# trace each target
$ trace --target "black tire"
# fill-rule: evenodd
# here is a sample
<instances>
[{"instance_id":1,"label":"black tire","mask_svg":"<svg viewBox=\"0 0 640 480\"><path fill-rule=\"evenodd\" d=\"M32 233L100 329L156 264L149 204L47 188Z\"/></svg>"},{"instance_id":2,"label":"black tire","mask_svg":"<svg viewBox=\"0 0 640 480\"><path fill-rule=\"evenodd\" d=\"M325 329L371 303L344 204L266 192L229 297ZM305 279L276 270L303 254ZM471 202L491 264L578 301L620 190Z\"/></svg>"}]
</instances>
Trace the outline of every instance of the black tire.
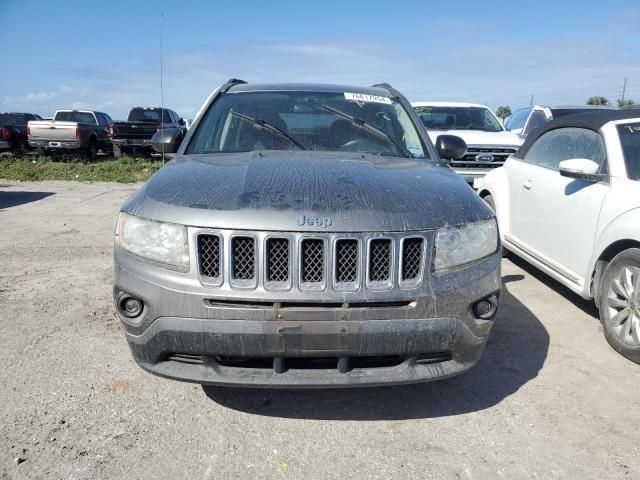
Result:
<instances>
[{"instance_id":1,"label":"black tire","mask_svg":"<svg viewBox=\"0 0 640 480\"><path fill-rule=\"evenodd\" d=\"M118 158L122 156L123 155L123 151L121 147L118 145L114 144L113 147L113 156L116 158Z\"/></svg>"},{"instance_id":2,"label":"black tire","mask_svg":"<svg viewBox=\"0 0 640 480\"><path fill-rule=\"evenodd\" d=\"M632 361L640 364L640 248L630 248L618 254L608 265L603 276L600 289L598 302L599 314L605 337L610 345L623 356ZM630 282L623 281L630 272ZM628 312L626 319L623 310Z\"/></svg>"},{"instance_id":3,"label":"black tire","mask_svg":"<svg viewBox=\"0 0 640 480\"><path fill-rule=\"evenodd\" d=\"M17 139L12 145L12 155L21 157L27 154L28 150L27 146L24 140L20 139Z\"/></svg>"},{"instance_id":4,"label":"black tire","mask_svg":"<svg viewBox=\"0 0 640 480\"><path fill-rule=\"evenodd\" d=\"M93 161L96 160L98 152L97 143L93 138L89 140L89 144L86 153L89 159Z\"/></svg>"},{"instance_id":5,"label":"black tire","mask_svg":"<svg viewBox=\"0 0 640 480\"><path fill-rule=\"evenodd\" d=\"M489 194L484 197L483 198L484 201L494 213L494 215L496 211L495 206L495 202L492 196L492 195ZM507 257L509 252L506 248L502 247L502 249L501 253L503 258Z\"/></svg>"}]
</instances>

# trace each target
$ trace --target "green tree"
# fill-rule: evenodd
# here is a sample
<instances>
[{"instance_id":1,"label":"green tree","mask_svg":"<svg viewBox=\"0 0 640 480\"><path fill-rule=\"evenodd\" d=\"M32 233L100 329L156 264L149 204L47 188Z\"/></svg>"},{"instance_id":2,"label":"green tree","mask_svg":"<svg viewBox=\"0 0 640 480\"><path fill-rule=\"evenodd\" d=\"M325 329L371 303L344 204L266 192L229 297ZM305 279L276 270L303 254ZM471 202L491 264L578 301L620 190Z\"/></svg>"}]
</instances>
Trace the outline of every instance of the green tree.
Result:
<instances>
[{"instance_id":1,"label":"green tree","mask_svg":"<svg viewBox=\"0 0 640 480\"><path fill-rule=\"evenodd\" d=\"M609 102L605 97L601 96L593 96L588 99L586 103L588 105L596 105L594 106L603 105L607 105L610 103Z\"/></svg>"},{"instance_id":2,"label":"green tree","mask_svg":"<svg viewBox=\"0 0 640 480\"><path fill-rule=\"evenodd\" d=\"M504 121L505 118L511 115L512 111L508 105L501 105L503 106L499 106L496 112L496 115Z\"/></svg>"},{"instance_id":3,"label":"green tree","mask_svg":"<svg viewBox=\"0 0 640 480\"><path fill-rule=\"evenodd\" d=\"M617 101L618 107L622 107L634 105L634 101L630 99L620 100L619 98Z\"/></svg>"}]
</instances>

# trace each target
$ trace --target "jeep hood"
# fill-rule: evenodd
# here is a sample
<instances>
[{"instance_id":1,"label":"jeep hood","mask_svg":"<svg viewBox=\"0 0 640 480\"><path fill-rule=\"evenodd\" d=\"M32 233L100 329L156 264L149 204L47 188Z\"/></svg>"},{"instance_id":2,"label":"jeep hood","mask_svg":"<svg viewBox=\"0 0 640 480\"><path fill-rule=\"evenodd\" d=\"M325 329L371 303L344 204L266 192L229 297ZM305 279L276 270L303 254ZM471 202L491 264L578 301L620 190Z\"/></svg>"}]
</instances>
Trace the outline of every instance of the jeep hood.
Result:
<instances>
[{"instance_id":1,"label":"jeep hood","mask_svg":"<svg viewBox=\"0 0 640 480\"><path fill-rule=\"evenodd\" d=\"M341 232L426 230L448 225L456 225L488 218L493 215L462 179L447 167L427 160L325 152L302 152L267 151L256 152L182 156L161 168L122 208L124 212L152 219L202 227L272 231L334 231Z\"/></svg>"},{"instance_id":2,"label":"jeep hood","mask_svg":"<svg viewBox=\"0 0 640 480\"><path fill-rule=\"evenodd\" d=\"M438 136L444 134L457 136L461 138L466 142L468 146L505 146L503 147L512 146L518 147L523 143L523 139L517 135L509 131L493 132L488 132L476 130L457 130L429 130L428 133L431 140L434 144Z\"/></svg>"}]
</instances>

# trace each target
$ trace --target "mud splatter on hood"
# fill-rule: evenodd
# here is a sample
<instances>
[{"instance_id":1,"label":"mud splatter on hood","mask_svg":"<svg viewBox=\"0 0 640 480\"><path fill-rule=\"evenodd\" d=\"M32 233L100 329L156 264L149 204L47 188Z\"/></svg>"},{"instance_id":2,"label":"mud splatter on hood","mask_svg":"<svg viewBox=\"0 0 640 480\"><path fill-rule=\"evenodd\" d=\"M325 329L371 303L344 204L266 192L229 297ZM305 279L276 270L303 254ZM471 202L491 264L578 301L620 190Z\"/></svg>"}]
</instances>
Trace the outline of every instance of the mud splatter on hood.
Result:
<instances>
[{"instance_id":1,"label":"mud splatter on hood","mask_svg":"<svg viewBox=\"0 0 640 480\"><path fill-rule=\"evenodd\" d=\"M449 169L426 160L353 154L340 154L321 152L299 152L268 151L242 153L183 156L163 167L123 206L123 211L153 219L205 227L260 230L310 231L400 231L430 229L445 225L459 224L491 217L491 213L464 181Z\"/></svg>"}]
</instances>

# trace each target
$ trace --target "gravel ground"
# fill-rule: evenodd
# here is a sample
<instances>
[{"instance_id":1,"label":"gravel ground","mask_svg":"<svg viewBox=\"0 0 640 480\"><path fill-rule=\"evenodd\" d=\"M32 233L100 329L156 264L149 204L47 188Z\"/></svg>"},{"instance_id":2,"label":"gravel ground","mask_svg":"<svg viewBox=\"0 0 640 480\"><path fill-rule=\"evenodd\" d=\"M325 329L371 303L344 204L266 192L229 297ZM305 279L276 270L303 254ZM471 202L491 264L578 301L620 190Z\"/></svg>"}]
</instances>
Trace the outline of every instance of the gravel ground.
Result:
<instances>
[{"instance_id":1,"label":"gravel ground","mask_svg":"<svg viewBox=\"0 0 640 480\"><path fill-rule=\"evenodd\" d=\"M0 395L0 478L188 478L210 480L237 478L329 478L388 479L392 478L511 479L527 478L640 479L640 367L617 355L604 340L594 308L522 262L505 260L503 268L505 288L500 314L482 361L468 374L443 382L402 387L330 391L264 391L233 389L213 389L157 378L138 369L131 357L111 304L112 234L118 207L137 187L128 185L51 182L25 183L0 182L0 360L3 364Z\"/></svg>"}]
</instances>

